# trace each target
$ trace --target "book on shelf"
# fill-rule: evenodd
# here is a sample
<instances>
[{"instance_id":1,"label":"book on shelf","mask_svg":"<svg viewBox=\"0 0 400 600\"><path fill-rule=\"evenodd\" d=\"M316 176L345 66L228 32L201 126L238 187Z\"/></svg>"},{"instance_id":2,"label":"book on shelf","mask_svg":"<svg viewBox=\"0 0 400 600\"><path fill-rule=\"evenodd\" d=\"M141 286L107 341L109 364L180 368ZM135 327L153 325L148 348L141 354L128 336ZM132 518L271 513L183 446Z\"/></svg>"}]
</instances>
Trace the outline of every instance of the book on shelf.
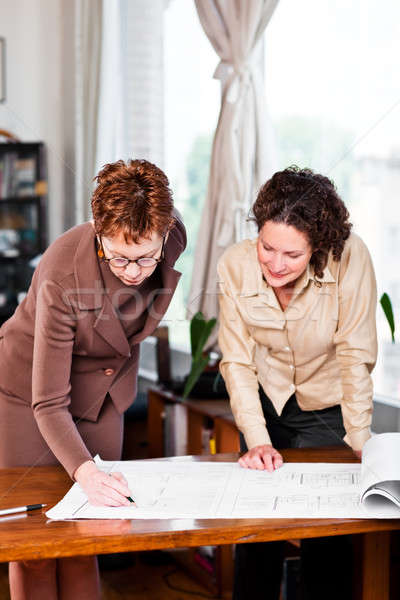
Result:
<instances>
[{"instance_id":1,"label":"book on shelf","mask_svg":"<svg viewBox=\"0 0 400 600\"><path fill-rule=\"evenodd\" d=\"M36 159L34 155L30 156L21 156L15 151L4 152L0 158L0 199L5 200L9 198L21 198L35 195L36 187Z\"/></svg>"},{"instance_id":2,"label":"book on shelf","mask_svg":"<svg viewBox=\"0 0 400 600\"><path fill-rule=\"evenodd\" d=\"M18 158L15 163L14 182L15 197L23 197L35 195L36 171L36 164L35 157L30 157Z\"/></svg>"},{"instance_id":3,"label":"book on shelf","mask_svg":"<svg viewBox=\"0 0 400 600\"><path fill-rule=\"evenodd\" d=\"M13 181L14 163L18 156L16 152L7 152L2 155L0 160L1 168L1 199L5 199L12 196L13 190Z\"/></svg>"}]
</instances>

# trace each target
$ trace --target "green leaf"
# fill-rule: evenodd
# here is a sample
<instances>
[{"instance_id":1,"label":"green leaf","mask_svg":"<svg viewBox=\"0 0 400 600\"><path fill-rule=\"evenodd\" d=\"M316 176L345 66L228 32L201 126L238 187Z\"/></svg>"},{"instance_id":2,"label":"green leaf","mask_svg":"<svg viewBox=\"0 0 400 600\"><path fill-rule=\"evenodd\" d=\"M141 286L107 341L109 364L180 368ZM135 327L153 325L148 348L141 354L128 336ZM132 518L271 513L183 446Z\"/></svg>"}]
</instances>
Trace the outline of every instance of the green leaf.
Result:
<instances>
[{"instance_id":1,"label":"green leaf","mask_svg":"<svg viewBox=\"0 0 400 600\"><path fill-rule=\"evenodd\" d=\"M194 362L198 360L202 354L205 345L216 323L216 319L213 318L208 321L203 321L203 324L199 339L198 340L196 351L192 357Z\"/></svg>"},{"instance_id":2,"label":"green leaf","mask_svg":"<svg viewBox=\"0 0 400 600\"><path fill-rule=\"evenodd\" d=\"M201 311L199 311L192 317L190 325L190 332L192 359L191 369L183 393L183 398L187 397L197 381L205 367L207 366L209 359L209 354L203 356L203 349L211 333L217 322L215 317L207 321L206 321Z\"/></svg>"},{"instance_id":3,"label":"green leaf","mask_svg":"<svg viewBox=\"0 0 400 600\"><path fill-rule=\"evenodd\" d=\"M204 316L200 310L192 317L190 325L190 332L191 348L192 358L196 355L205 325L205 321Z\"/></svg>"},{"instance_id":4,"label":"green leaf","mask_svg":"<svg viewBox=\"0 0 400 600\"><path fill-rule=\"evenodd\" d=\"M394 337L395 329L395 325L393 312L392 305L391 301L387 293L383 293L380 299L380 303L384 312L390 328L392 340L392 343L395 343L395 335Z\"/></svg>"},{"instance_id":5,"label":"green leaf","mask_svg":"<svg viewBox=\"0 0 400 600\"><path fill-rule=\"evenodd\" d=\"M185 385L182 397L187 398L204 369L207 365L209 360L209 356L208 354L205 356L202 355L198 361L192 363L192 367Z\"/></svg>"}]
</instances>

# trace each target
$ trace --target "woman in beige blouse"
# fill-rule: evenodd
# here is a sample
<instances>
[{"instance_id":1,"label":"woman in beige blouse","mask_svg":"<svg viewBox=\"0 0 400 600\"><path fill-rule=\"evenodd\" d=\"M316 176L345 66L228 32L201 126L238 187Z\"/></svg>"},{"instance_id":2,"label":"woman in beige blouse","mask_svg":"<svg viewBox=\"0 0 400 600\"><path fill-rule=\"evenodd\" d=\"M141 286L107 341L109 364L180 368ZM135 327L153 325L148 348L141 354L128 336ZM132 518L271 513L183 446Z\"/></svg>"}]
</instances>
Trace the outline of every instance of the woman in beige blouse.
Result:
<instances>
[{"instance_id":1,"label":"woman in beige blouse","mask_svg":"<svg viewBox=\"0 0 400 600\"><path fill-rule=\"evenodd\" d=\"M246 452L239 461L243 467L272 470L283 465L279 449L286 447L307 447L348 443L358 458L370 432L372 405L372 383L370 375L375 363L377 349L375 319L376 301L376 283L369 253L361 239L351 232L348 212L330 180L309 170L292 167L276 174L260 189L253 211L259 234L257 239L244 241L229 248L219 261L218 270L221 288L219 341L222 352L221 371L227 386L236 423L243 436L243 448ZM351 598L351 548L345 538L332 541L310 540L302 545L303 598ZM278 598L282 566L282 544L241 544L237 549L234 599ZM340 578L329 578L330 562L343 558Z\"/></svg>"}]
</instances>

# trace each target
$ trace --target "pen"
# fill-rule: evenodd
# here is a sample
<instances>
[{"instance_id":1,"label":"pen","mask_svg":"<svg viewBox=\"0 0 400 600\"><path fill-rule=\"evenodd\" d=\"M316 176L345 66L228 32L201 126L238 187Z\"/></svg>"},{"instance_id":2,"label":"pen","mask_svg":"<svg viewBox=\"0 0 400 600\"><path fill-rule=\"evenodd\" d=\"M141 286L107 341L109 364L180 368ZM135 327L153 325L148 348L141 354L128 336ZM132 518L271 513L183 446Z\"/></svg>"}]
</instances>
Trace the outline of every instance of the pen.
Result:
<instances>
[{"instance_id":1,"label":"pen","mask_svg":"<svg viewBox=\"0 0 400 600\"><path fill-rule=\"evenodd\" d=\"M130 496L126 496L126 499L131 503L135 503L135 500ZM113 474L109 473L110 476L113 476L111 475Z\"/></svg>"},{"instance_id":2,"label":"pen","mask_svg":"<svg viewBox=\"0 0 400 600\"><path fill-rule=\"evenodd\" d=\"M21 512L30 511L42 508L46 506L46 504L31 504L33 505L28 505L24 506L16 507L5 509L1 509L0 512L0 516L3 515L17 513Z\"/></svg>"}]
</instances>

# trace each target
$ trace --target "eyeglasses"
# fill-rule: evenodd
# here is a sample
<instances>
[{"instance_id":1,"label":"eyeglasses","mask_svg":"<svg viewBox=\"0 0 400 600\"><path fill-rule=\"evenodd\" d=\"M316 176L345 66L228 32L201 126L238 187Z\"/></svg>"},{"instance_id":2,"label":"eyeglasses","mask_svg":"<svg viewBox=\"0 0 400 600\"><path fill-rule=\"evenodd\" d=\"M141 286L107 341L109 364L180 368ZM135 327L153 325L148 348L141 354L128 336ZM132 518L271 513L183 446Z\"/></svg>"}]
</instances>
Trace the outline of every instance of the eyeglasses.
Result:
<instances>
[{"instance_id":1,"label":"eyeglasses","mask_svg":"<svg viewBox=\"0 0 400 600\"><path fill-rule=\"evenodd\" d=\"M99 246L99 250L98 254L100 258L106 262L110 263L113 267L118 268L126 268L130 263L134 263L141 267L145 268L149 268L155 266L163 260L164 256L164 252L165 236L163 238L160 257L158 259L153 257L144 257L134 260L123 257L105 258L104 253L104 249L101 240L101 238L97 238Z\"/></svg>"}]
</instances>

